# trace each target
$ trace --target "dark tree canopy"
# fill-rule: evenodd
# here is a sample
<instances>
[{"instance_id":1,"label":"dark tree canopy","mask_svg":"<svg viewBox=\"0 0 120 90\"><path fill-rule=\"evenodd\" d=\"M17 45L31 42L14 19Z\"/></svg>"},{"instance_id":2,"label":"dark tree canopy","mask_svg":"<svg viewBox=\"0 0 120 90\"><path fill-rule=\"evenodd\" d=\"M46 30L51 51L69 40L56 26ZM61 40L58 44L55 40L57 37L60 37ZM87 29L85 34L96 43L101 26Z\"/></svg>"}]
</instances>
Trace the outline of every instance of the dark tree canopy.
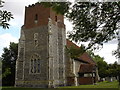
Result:
<instances>
[{"instance_id":1,"label":"dark tree canopy","mask_svg":"<svg viewBox=\"0 0 120 90\"><path fill-rule=\"evenodd\" d=\"M9 48L5 48L3 49L4 51L1 58L2 60L2 85L5 86L11 86L12 85L13 86L15 82L15 67L17 58L18 50L18 44L16 43L12 43L14 42L10 43Z\"/></svg>"},{"instance_id":2,"label":"dark tree canopy","mask_svg":"<svg viewBox=\"0 0 120 90\"><path fill-rule=\"evenodd\" d=\"M91 56L96 63L98 68L98 73L100 77L100 78L111 77L116 77L117 78L119 76L120 72L120 64L119 66L117 62L112 63L114 64L109 64L103 60L105 59L99 56L100 55L95 55L92 51L88 51L89 55L91 55Z\"/></svg>"}]
</instances>

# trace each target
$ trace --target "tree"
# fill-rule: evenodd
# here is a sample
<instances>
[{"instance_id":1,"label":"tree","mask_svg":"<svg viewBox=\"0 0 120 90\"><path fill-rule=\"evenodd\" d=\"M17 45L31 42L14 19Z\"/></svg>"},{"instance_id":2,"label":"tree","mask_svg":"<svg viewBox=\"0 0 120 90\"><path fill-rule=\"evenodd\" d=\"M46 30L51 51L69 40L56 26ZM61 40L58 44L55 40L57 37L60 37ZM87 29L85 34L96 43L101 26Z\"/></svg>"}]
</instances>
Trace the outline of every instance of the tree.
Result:
<instances>
[{"instance_id":1,"label":"tree","mask_svg":"<svg viewBox=\"0 0 120 90\"><path fill-rule=\"evenodd\" d=\"M107 67L107 63L103 60L105 59L99 56L100 55L95 55L95 57L93 59L97 64L99 76L102 78L105 78L107 75L107 71L106 73Z\"/></svg>"},{"instance_id":2,"label":"tree","mask_svg":"<svg viewBox=\"0 0 120 90\"><path fill-rule=\"evenodd\" d=\"M9 48L4 48L4 54L3 52L1 59L2 57L2 85L5 86L11 86L12 85L13 86L15 82L15 67L17 58L18 50L18 44L13 42L11 42L9 46Z\"/></svg>"},{"instance_id":3,"label":"tree","mask_svg":"<svg viewBox=\"0 0 120 90\"><path fill-rule=\"evenodd\" d=\"M103 78L107 77L107 71L106 71L108 68L107 69L108 65L104 60L104 58L99 56L100 55L96 55L91 51L87 51L88 53L96 63L98 68L98 73L101 78Z\"/></svg>"},{"instance_id":4,"label":"tree","mask_svg":"<svg viewBox=\"0 0 120 90\"><path fill-rule=\"evenodd\" d=\"M54 9L55 11L60 13L61 12L73 23L74 27L73 26L73 31L69 33L69 38L75 41L76 42L89 42L87 49L91 49L93 46L93 49L99 48L100 45L104 45L102 44L105 43L117 37L118 33L118 30L120 26L119 22L120 20L120 1L118 2L78 2L74 3L72 7L71 6L70 4L64 4L64 7L69 7L67 8L66 8L65 12L62 12L62 11L58 9ZM60 5L60 1L59 3L47 3L47 6L50 6L52 8L64 8Z\"/></svg>"},{"instance_id":5,"label":"tree","mask_svg":"<svg viewBox=\"0 0 120 90\"><path fill-rule=\"evenodd\" d=\"M98 3L94 2L92 3L90 2L78 2L74 4L72 10L68 15L68 16L73 23L74 27L74 31L71 33L70 33L69 37L73 40L77 42L80 41L87 42L89 41L88 49L97 44L98 45L103 45L103 43L107 42L115 38L117 38L116 37L118 33L120 17L120 10L119 12L120 6L120 2L96 2Z\"/></svg>"},{"instance_id":6,"label":"tree","mask_svg":"<svg viewBox=\"0 0 120 90\"><path fill-rule=\"evenodd\" d=\"M82 55L85 51L85 48L82 44L81 47L77 47L77 49L75 46L71 46L67 47L66 45L66 51L70 56L70 58L75 59Z\"/></svg>"},{"instance_id":7,"label":"tree","mask_svg":"<svg viewBox=\"0 0 120 90\"><path fill-rule=\"evenodd\" d=\"M9 26L8 22L12 19L13 19L13 15L11 14L12 13L5 10L0 10L0 27L3 27L4 29L9 28ZM2 3L5 3L1 0L0 1L0 8L3 7Z\"/></svg>"},{"instance_id":8,"label":"tree","mask_svg":"<svg viewBox=\"0 0 120 90\"><path fill-rule=\"evenodd\" d=\"M108 72L109 70L108 76L115 77L117 78L118 75L119 77L120 67L117 62L114 62L114 64L108 64Z\"/></svg>"},{"instance_id":9,"label":"tree","mask_svg":"<svg viewBox=\"0 0 120 90\"><path fill-rule=\"evenodd\" d=\"M113 51L113 55L115 55L119 60L120 58L120 33L119 31L118 41L118 45L117 50Z\"/></svg>"}]
</instances>

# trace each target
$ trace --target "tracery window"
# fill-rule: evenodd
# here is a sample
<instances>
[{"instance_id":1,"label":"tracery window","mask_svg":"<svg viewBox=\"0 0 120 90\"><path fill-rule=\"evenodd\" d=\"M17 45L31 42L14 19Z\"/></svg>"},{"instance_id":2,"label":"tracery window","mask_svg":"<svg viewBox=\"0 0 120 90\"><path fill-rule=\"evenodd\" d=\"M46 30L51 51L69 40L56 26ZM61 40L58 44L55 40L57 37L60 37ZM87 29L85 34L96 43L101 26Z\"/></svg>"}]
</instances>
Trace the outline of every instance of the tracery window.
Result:
<instances>
[{"instance_id":1,"label":"tracery window","mask_svg":"<svg viewBox=\"0 0 120 90\"><path fill-rule=\"evenodd\" d=\"M36 56L38 57L35 56L32 56L30 63L30 73L33 74L40 73L41 69L41 62L40 57Z\"/></svg>"}]
</instances>

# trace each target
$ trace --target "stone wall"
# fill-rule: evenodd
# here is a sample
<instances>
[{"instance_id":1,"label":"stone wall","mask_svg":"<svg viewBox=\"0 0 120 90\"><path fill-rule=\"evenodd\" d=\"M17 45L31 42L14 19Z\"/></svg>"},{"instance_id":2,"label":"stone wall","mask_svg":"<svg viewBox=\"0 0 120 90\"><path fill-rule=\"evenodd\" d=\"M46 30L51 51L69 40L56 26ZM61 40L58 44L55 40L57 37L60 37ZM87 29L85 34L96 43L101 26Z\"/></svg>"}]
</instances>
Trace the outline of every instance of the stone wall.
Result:
<instances>
[{"instance_id":1,"label":"stone wall","mask_svg":"<svg viewBox=\"0 0 120 90\"><path fill-rule=\"evenodd\" d=\"M54 12L51 8L46 8L42 5L38 3L31 5L30 6L25 8L25 19L24 24L21 31L21 36L19 42L18 59L16 63L16 83L15 85L19 87L54 87L62 85L65 85L65 46L66 42L65 31L64 19L63 15L59 15Z\"/></svg>"},{"instance_id":2,"label":"stone wall","mask_svg":"<svg viewBox=\"0 0 120 90\"><path fill-rule=\"evenodd\" d=\"M65 74L65 47L66 43L65 30L64 28L58 28L58 45L59 49L58 47L59 57L59 83L61 86L65 85L66 82L64 81L66 80L65 77L66 79ZM63 24L59 22L58 21L57 25L59 24Z\"/></svg>"},{"instance_id":3,"label":"stone wall","mask_svg":"<svg viewBox=\"0 0 120 90\"><path fill-rule=\"evenodd\" d=\"M48 26L44 26L40 27L32 29L24 29L25 41L24 52L20 53L19 52L19 57L24 57L24 59L22 60L19 58L18 57L17 64L17 73L16 77L19 79L16 81L20 82L24 81L24 85L27 85L31 86L31 82L38 82L39 80L39 85L42 85L44 82L45 87L48 83L48 52L47 54L48 50ZM38 55L38 59L40 60L40 73L31 73L30 68L31 68L31 64L30 63L32 62L30 62L32 58L37 57L36 55ZM37 46L35 45L34 36L35 33L38 33L38 44ZM21 40L20 39L19 45L21 44ZM22 68L23 66L23 70ZM27 84L26 83L27 81Z\"/></svg>"},{"instance_id":4,"label":"stone wall","mask_svg":"<svg viewBox=\"0 0 120 90\"><path fill-rule=\"evenodd\" d=\"M60 29L57 25L57 21L55 26L54 24L53 24L51 19L49 19L49 25L48 23L49 29L49 77L50 81L49 85L53 85L55 87L61 85L65 85L65 61L64 63L65 58L64 54L65 50L64 52L65 48L64 50L65 44L65 40L64 42L65 38L65 30L61 28Z\"/></svg>"}]
</instances>

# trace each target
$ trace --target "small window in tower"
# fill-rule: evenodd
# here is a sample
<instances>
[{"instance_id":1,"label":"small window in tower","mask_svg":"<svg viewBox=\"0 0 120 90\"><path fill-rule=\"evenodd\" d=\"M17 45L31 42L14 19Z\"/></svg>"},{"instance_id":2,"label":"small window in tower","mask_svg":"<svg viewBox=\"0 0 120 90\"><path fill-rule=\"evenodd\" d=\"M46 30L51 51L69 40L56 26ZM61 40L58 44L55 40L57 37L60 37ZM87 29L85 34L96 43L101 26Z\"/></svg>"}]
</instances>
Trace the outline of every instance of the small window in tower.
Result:
<instances>
[{"instance_id":1,"label":"small window in tower","mask_svg":"<svg viewBox=\"0 0 120 90\"><path fill-rule=\"evenodd\" d=\"M34 36L34 42L35 46L38 46L38 33L35 33Z\"/></svg>"},{"instance_id":2,"label":"small window in tower","mask_svg":"<svg viewBox=\"0 0 120 90\"><path fill-rule=\"evenodd\" d=\"M36 14L35 17L35 23L39 22L38 21L38 14Z\"/></svg>"},{"instance_id":3,"label":"small window in tower","mask_svg":"<svg viewBox=\"0 0 120 90\"><path fill-rule=\"evenodd\" d=\"M55 16L55 20L57 23L57 16Z\"/></svg>"}]
</instances>

